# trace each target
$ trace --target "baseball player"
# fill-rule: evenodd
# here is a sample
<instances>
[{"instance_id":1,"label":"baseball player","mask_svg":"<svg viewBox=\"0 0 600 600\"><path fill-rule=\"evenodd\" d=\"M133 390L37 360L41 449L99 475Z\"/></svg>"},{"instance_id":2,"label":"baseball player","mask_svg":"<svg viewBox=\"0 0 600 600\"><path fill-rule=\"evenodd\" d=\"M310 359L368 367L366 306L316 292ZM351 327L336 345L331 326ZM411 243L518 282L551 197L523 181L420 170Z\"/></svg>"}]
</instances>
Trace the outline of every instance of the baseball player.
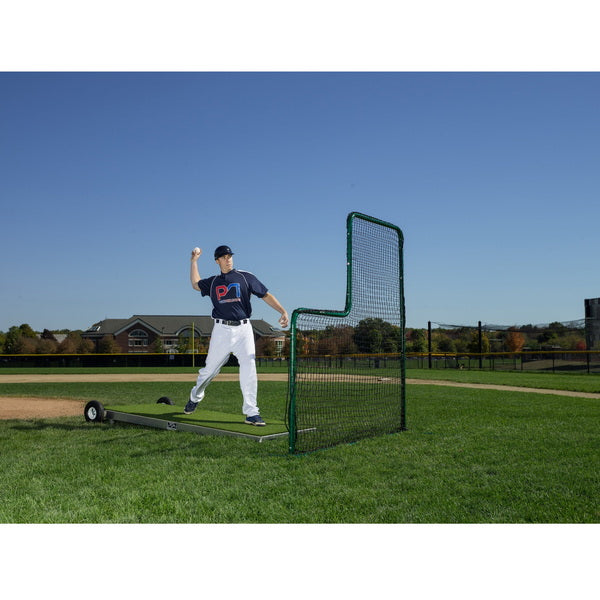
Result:
<instances>
[{"instance_id":1,"label":"baseball player","mask_svg":"<svg viewBox=\"0 0 600 600\"><path fill-rule=\"evenodd\" d=\"M240 367L239 371L240 385L243 397L242 411L245 416L245 424L264 426L265 422L260 416L257 404L257 379L255 359L255 345L253 331L250 319L252 311L250 302L252 294L262 299L271 307L280 313L279 324L283 327L288 326L288 314L278 301L252 273L233 269L233 253L230 247L223 245L216 248L214 257L221 274L203 279L199 275L197 262L202 252L198 247L193 250L191 256L190 279L192 287L204 296L210 296L213 306L212 316L214 321L205 367L200 369L196 384L192 389L183 413L191 414L203 398L206 388L227 361L231 352L237 357Z\"/></svg>"}]
</instances>

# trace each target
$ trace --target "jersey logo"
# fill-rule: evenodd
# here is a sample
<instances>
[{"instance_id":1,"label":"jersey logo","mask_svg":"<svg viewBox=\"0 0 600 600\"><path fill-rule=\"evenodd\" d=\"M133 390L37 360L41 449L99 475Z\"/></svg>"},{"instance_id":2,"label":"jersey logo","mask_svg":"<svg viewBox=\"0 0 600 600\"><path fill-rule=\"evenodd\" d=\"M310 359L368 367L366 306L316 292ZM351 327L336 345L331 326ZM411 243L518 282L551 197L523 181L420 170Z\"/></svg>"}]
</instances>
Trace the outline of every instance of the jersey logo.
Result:
<instances>
[{"instance_id":1,"label":"jersey logo","mask_svg":"<svg viewBox=\"0 0 600 600\"><path fill-rule=\"evenodd\" d=\"M232 283L227 286L221 285L215 287L215 292L217 299L220 303L227 302L238 302L241 295L240 284L238 283ZM233 294L230 294L231 290L233 290Z\"/></svg>"}]
</instances>

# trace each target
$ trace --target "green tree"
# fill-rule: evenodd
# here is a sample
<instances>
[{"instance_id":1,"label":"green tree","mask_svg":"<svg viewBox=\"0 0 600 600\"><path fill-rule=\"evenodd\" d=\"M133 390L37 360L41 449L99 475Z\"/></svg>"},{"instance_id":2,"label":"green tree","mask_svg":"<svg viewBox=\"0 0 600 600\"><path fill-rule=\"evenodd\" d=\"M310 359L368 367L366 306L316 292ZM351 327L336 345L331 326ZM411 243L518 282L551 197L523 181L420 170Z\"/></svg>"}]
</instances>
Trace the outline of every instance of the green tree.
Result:
<instances>
[{"instance_id":1,"label":"green tree","mask_svg":"<svg viewBox=\"0 0 600 600\"><path fill-rule=\"evenodd\" d=\"M569 332L566 326L559 322L553 322L548 325L548 328L537 336L537 341L541 344L557 346L561 346L559 339L562 335L563 336Z\"/></svg>"},{"instance_id":2,"label":"green tree","mask_svg":"<svg viewBox=\"0 0 600 600\"><path fill-rule=\"evenodd\" d=\"M469 348L471 343L471 329L464 327L453 331L453 335L455 346L455 350L457 353L470 352Z\"/></svg>"},{"instance_id":3,"label":"green tree","mask_svg":"<svg viewBox=\"0 0 600 600\"><path fill-rule=\"evenodd\" d=\"M381 353L383 346L383 336L382 327L383 319L368 318L360 321L355 330L354 341L360 353Z\"/></svg>"},{"instance_id":4,"label":"green tree","mask_svg":"<svg viewBox=\"0 0 600 600\"><path fill-rule=\"evenodd\" d=\"M387 322L383 322L382 329L383 352L388 353L396 353L400 350L402 341L400 328Z\"/></svg>"},{"instance_id":5,"label":"green tree","mask_svg":"<svg viewBox=\"0 0 600 600\"><path fill-rule=\"evenodd\" d=\"M355 329L354 338L354 342L359 352L364 353L394 353L400 350L402 342L402 336L400 328L385 321L379 318L368 318L359 322Z\"/></svg>"},{"instance_id":6,"label":"green tree","mask_svg":"<svg viewBox=\"0 0 600 600\"><path fill-rule=\"evenodd\" d=\"M19 329L24 337L32 339L37 339L37 335L30 325L25 323L25 324L20 324Z\"/></svg>"},{"instance_id":7,"label":"green tree","mask_svg":"<svg viewBox=\"0 0 600 600\"><path fill-rule=\"evenodd\" d=\"M453 340L447 336L443 336L437 343L437 350L440 352L445 352L452 353L456 351L455 344Z\"/></svg>"},{"instance_id":8,"label":"green tree","mask_svg":"<svg viewBox=\"0 0 600 600\"><path fill-rule=\"evenodd\" d=\"M427 352L428 343L427 340L427 335L423 329L413 329L410 334L410 340L406 347L409 352L416 352L420 353Z\"/></svg>"},{"instance_id":9,"label":"green tree","mask_svg":"<svg viewBox=\"0 0 600 600\"><path fill-rule=\"evenodd\" d=\"M472 330L470 341L468 347L468 351L474 353L480 353L479 340L479 334L478 330ZM485 332L482 332L481 352L486 353L490 351L490 343L489 338Z\"/></svg>"},{"instance_id":10,"label":"green tree","mask_svg":"<svg viewBox=\"0 0 600 600\"><path fill-rule=\"evenodd\" d=\"M4 352L7 354L28 354L36 352L37 342L38 342L37 335L28 324L23 324L19 326L11 326L4 337Z\"/></svg>"},{"instance_id":11,"label":"green tree","mask_svg":"<svg viewBox=\"0 0 600 600\"><path fill-rule=\"evenodd\" d=\"M16 326L11 326L6 334L5 339L4 345L6 354L17 354L21 352L23 336L22 330Z\"/></svg>"},{"instance_id":12,"label":"green tree","mask_svg":"<svg viewBox=\"0 0 600 600\"><path fill-rule=\"evenodd\" d=\"M98 343L97 352L103 354L117 354L122 352L121 348L117 343L112 335L105 335Z\"/></svg>"}]
</instances>

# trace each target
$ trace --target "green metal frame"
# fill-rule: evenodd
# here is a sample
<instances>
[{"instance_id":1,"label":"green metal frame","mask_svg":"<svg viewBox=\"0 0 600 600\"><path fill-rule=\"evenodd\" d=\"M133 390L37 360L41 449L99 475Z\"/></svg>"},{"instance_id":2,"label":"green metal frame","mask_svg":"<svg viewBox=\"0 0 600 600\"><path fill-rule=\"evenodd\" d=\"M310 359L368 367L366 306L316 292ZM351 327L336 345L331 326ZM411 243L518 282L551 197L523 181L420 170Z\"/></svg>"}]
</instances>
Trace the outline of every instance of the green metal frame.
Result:
<instances>
[{"instance_id":1,"label":"green metal frame","mask_svg":"<svg viewBox=\"0 0 600 600\"><path fill-rule=\"evenodd\" d=\"M347 217L346 223L347 235L347 248L346 252L347 264L347 278L346 301L344 311L339 311L305 308L298 308L293 311L290 324L290 352L289 375L289 405L288 414L289 436L289 447L290 453L295 453L296 433L296 391L297 355L296 335L297 331L297 319L300 314L313 314L343 318L349 315L353 306L352 283L352 241L353 225L356 218L360 219L392 229L397 233L398 237L400 276L399 286L401 303L401 313L400 317L402 334L401 341L401 430L406 430L406 406L405 383L406 373L405 338L405 311L403 249L404 237L400 228L393 224L359 212L350 212Z\"/></svg>"}]
</instances>

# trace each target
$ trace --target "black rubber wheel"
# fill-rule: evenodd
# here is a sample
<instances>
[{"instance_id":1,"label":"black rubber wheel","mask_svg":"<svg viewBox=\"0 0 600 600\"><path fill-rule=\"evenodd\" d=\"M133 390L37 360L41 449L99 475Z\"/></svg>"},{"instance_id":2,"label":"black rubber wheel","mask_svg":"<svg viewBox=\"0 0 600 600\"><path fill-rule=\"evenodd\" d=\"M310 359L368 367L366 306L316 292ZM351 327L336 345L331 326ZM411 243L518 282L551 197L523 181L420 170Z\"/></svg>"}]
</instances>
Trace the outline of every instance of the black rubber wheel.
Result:
<instances>
[{"instance_id":1,"label":"black rubber wheel","mask_svg":"<svg viewBox=\"0 0 600 600\"><path fill-rule=\"evenodd\" d=\"M174 403L169 397L163 396L157 400L157 403L160 404L174 405Z\"/></svg>"},{"instance_id":2,"label":"black rubber wheel","mask_svg":"<svg viewBox=\"0 0 600 600\"><path fill-rule=\"evenodd\" d=\"M94 400L87 403L84 410L84 415L87 422L91 422L100 423L104 420L105 412L103 405L99 402Z\"/></svg>"}]
</instances>

